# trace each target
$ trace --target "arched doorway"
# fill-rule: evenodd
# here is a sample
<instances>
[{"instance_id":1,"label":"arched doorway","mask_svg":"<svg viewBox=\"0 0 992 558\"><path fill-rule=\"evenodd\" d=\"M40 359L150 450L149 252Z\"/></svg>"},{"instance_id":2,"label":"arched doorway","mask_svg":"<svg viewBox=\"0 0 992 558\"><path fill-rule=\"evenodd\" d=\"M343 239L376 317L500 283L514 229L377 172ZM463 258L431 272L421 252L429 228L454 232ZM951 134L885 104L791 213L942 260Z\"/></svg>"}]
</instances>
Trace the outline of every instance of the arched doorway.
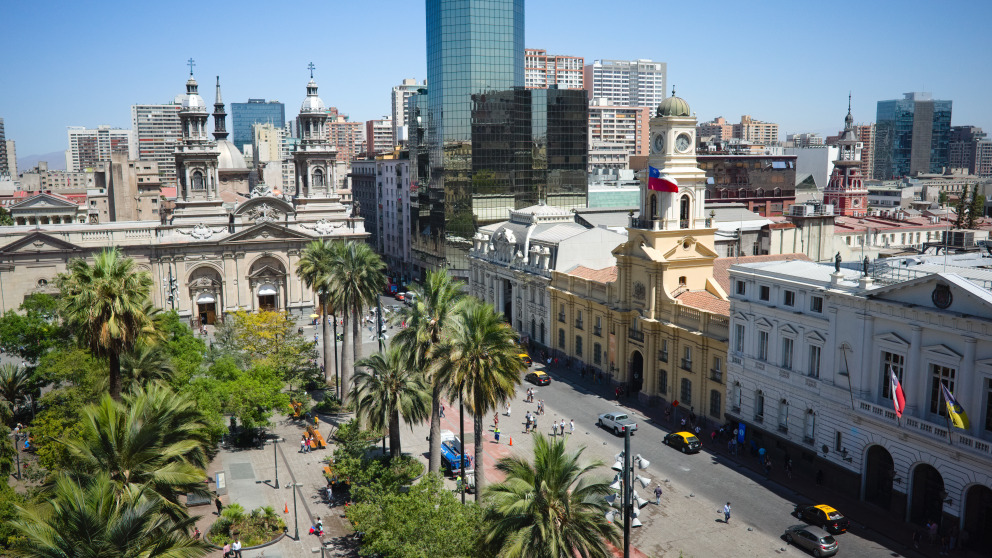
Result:
<instances>
[{"instance_id":1,"label":"arched doorway","mask_svg":"<svg viewBox=\"0 0 992 558\"><path fill-rule=\"evenodd\" d=\"M199 295L196 301L197 309L197 313L201 325L213 325L216 320L216 298L211 294L204 293L204 294Z\"/></svg>"},{"instance_id":2,"label":"arched doorway","mask_svg":"<svg viewBox=\"0 0 992 558\"><path fill-rule=\"evenodd\" d=\"M874 445L869 448L866 458L864 500L887 511L891 509L892 487L894 476L894 462L889 452L883 447L879 445Z\"/></svg>"},{"instance_id":3,"label":"arched doorway","mask_svg":"<svg viewBox=\"0 0 992 558\"><path fill-rule=\"evenodd\" d=\"M689 228L690 208L690 200L688 195L683 195L680 199L680 229L685 229Z\"/></svg>"},{"instance_id":4,"label":"arched doorway","mask_svg":"<svg viewBox=\"0 0 992 558\"><path fill-rule=\"evenodd\" d=\"M913 471L911 495L910 521L917 524L922 524L927 521L935 521L940 522L942 518L944 499L947 495L944 491L944 483L941 475L934 467L928 464L918 464Z\"/></svg>"},{"instance_id":5,"label":"arched doorway","mask_svg":"<svg viewBox=\"0 0 992 558\"><path fill-rule=\"evenodd\" d=\"M642 354L639 351L635 350L631 356L630 373L628 384L628 388L631 393L637 393L642 389L644 372L643 367L644 363Z\"/></svg>"},{"instance_id":6,"label":"arched doorway","mask_svg":"<svg viewBox=\"0 0 992 558\"><path fill-rule=\"evenodd\" d=\"M985 552L984 556L992 556L992 505L992 489L982 485L973 485L965 493L963 527L968 534L967 548L980 552Z\"/></svg>"},{"instance_id":7,"label":"arched doorway","mask_svg":"<svg viewBox=\"0 0 992 558\"><path fill-rule=\"evenodd\" d=\"M258 309L261 311L274 311L278 308L277 298L278 292L274 285L270 284L264 284L259 287L257 295L258 297Z\"/></svg>"},{"instance_id":8,"label":"arched doorway","mask_svg":"<svg viewBox=\"0 0 992 558\"><path fill-rule=\"evenodd\" d=\"M189 277L189 294L196 323L200 325L211 325L217 322L223 303L221 297L223 284L221 276L216 269L208 265L203 265L193 270Z\"/></svg>"}]
</instances>

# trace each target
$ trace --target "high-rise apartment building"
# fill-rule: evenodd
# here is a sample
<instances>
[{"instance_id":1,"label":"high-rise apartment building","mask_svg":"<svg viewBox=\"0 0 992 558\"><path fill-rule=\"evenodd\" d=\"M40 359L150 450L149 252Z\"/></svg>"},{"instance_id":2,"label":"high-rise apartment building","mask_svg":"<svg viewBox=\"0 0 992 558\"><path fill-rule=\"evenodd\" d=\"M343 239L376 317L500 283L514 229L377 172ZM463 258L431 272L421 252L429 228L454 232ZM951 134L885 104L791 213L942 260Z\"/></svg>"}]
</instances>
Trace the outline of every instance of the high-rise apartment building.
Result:
<instances>
[{"instance_id":1,"label":"high-rise apartment building","mask_svg":"<svg viewBox=\"0 0 992 558\"><path fill-rule=\"evenodd\" d=\"M337 151L337 160L349 163L362 151L365 140L365 122L349 121L347 115L340 114L335 107L331 107L327 110L328 116L327 125L328 141Z\"/></svg>"},{"instance_id":2,"label":"high-rise apartment building","mask_svg":"<svg viewBox=\"0 0 992 558\"><path fill-rule=\"evenodd\" d=\"M4 122L2 118L0 118L0 177L7 176L13 176L8 165L7 144L5 137Z\"/></svg>"},{"instance_id":3,"label":"high-rise apartment building","mask_svg":"<svg viewBox=\"0 0 992 558\"><path fill-rule=\"evenodd\" d=\"M953 126L951 130L951 135L949 147L949 167L957 169L964 169L971 174L977 174L978 148L980 143L987 135L980 127L968 126Z\"/></svg>"},{"instance_id":4,"label":"high-rise apartment building","mask_svg":"<svg viewBox=\"0 0 992 558\"><path fill-rule=\"evenodd\" d=\"M175 150L182 137L182 131L179 113L181 106L178 99L174 102L169 104L132 105L131 109L132 119L132 138L131 157L142 161L153 161L157 163L163 187L176 187Z\"/></svg>"},{"instance_id":5,"label":"high-rise apartment building","mask_svg":"<svg viewBox=\"0 0 992 558\"><path fill-rule=\"evenodd\" d=\"M800 147L800 148L824 146L825 142L824 137L818 133L808 132L806 133L800 133L788 134L786 140L793 147Z\"/></svg>"},{"instance_id":6,"label":"high-rise apartment building","mask_svg":"<svg viewBox=\"0 0 992 558\"><path fill-rule=\"evenodd\" d=\"M585 66L584 77L584 87L589 93L590 98L608 97L610 104L617 106L636 106L657 107L666 96L667 64L646 59L636 60L597 60Z\"/></svg>"},{"instance_id":7,"label":"high-rise apartment building","mask_svg":"<svg viewBox=\"0 0 992 558\"><path fill-rule=\"evenodd\" d=\"M875 137L875 123L869 123L867 124L859 124L855 126L855 131L859 140L862 144L861 159L860 158L862 176L866 179L874 179Z\"/></svg>"},{"instance_id":8,"label":"high-rise apartment building","mask_svg":"<svg viewBox=\"0 0 992 558\"><path fill-rule=\"evenodd\" d=\"M874 178L883 180L925 173L939 173L950 164L950 153L952 100L933 100L931 93L913 92L904 94L904 99L881 101L877 102Z\"/></svg>"},{"instance_id":9,"label":"high-rise apartment building","mask_svg":"<svg viewBox=\"0 0 992 558\"><path fill-rule=\"evenodd\" d=\"M702 123L697 126L697 137L701 139L711 137L716 141L721 141L733 139L733 124L728 122L721 116L709 122Z\"/></svg>"},{"instance_id":10,"label":"high-rise apartment building","mask_svg":"<svg viewBox=\"0 0 992 558\"><path fill-rule=\"evenodd\" d=\"M108 126L100 126L94 130L83 127L69 126L67 132L69 149L67 156L67 170L71 172L79 172L89 168L94 168L98 162L110 162L112 152L124 150L130 154L130 150L132 134L131 130L112 128Z\"/></svg>"},{"instance_id":11,"label":"high-rise apartment building","mask_svg":"<svg viewBox=\"0 0 992 558\"><path fill-rule=\"evenodd\" d=\"M649 121L651 117L651 107L633 107L610 105L607 98L597 98L592 100L589 107L589 143L590 149L596 148L600 150L607 145L621 146L629 157L649 154Z\"/></svg>"},{"instance_id":12,"label":"high-rise apartment building","mask_svg":"<svg viewBox=\"0 0 992 558\"><path fill-rule=\"evenodd\" d=\"M6 171L11 178L15 178L18 176L18 172L16 156L16 148L14 140L5 140L5 145ZM4 161L0 160L0 165L2 165Z\"/></svg>"},{"instance_id":13,"label":"high-rise apartment building","mask_svg":"<svg viewBox=\"0 0 992 558\"><path fill-rule=\"evenodd\" d=\"M285 104L275 100L266 102L265 99L254 99L250 98L247 103L231 103L232 131L232 141L239 150L244 150L245 145L250 145L253 139L252 130L252 125L269 123L278 128L282 128L285 124Z\"/></svg>"},{"instance_id":14,"label":"high-rise apartment building","mask_svg":"<svg viewBox=\"0 0 992 558\"><path fill-rule=\"evenodd\" d=\"M411 199L412 254L417 274L429 269L446 268L459 278L468 278L468 251L478 227L506 220L509 211L542 203L568 208L586 206L588 99L582 90L548 89L524 89L524 0L426 0L428 85L425 107L415 100L419 128L410 132L411 166L415 198Z\"/></svg>"},{"instance_id":15,"label":"high-rise apartment building","mask_svg":"<svg viewBox=\"0 0 992 558\"><path fill-rule=\"evenodd\" d=\"M395 143L393 139L393 124L392 119L388 116L384 116L380 119L376 119L367 121L365 133L366 153L371 156L379 155L391 152Z\"/></svg>"},{"instance_id":16,"label":"high-rise apartment building","mask_svg":"<svg viewBox=\"0 0 992 558\"><path fill-rule=\"evenodd\" d=\"M754 119L749 115L743 115L739 124L733 124L733 138L752 143L766 146L775 145L778 141L778 124L760 121Z\"/></svg>"},{"instance_id":17,"label":"high-rise apartment building","mask_svg":"<svg viewBox=\"0 0 992 558\"><path fill-rule=\"evenodd\" d=\"M530 88L541 88L556 87L560 89L584 89L584 59L580 57L564 55L549 55L545 50L535 49L525 49L525 87Z\"/></svg>"},{"instance_id":18,"label":"high-rise apartment building","mask_svg":"<svg viewBox=\"0 0 992 558\"><path fill-rule=\"evenodd\" d=\"M403 79L401 84L393 87L391 93L393 146L396 146L403 142L408 141L409 137L408 106L410 97L422 90L426 91L426 83L422 85L418 85L416 79Z\"/></svg>"}]
</instances>

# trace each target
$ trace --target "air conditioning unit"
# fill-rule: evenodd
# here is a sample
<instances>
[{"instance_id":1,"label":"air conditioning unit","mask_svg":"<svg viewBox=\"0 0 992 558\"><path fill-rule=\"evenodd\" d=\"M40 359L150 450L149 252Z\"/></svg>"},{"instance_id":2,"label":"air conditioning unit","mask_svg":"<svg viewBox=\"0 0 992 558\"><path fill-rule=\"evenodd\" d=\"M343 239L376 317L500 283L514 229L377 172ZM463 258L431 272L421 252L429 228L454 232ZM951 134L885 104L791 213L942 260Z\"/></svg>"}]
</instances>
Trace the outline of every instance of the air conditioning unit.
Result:
<instances>
[{"instance_id":1,"label":"air conditioning unit","mask_svg":"<svg viewBox=\"0 0 992 558\"><path fill-rule=\"evenodd\" d=\"M793 216L800 216L804 217L809 216L813 214L813 207L809 205L792 205L791 208Z\"/></svg>"}]
</instances>

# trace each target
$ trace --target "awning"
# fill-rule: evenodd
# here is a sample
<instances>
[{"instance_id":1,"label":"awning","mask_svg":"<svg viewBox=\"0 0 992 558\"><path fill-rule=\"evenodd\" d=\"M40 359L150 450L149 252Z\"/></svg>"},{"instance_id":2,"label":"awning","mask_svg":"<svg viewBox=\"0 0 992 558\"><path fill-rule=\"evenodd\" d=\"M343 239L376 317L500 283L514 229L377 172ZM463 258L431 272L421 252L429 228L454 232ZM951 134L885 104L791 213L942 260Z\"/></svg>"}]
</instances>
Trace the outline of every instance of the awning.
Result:
<instances>
[{"instance_id":1,"label":"awning","mask_svg":"<svg viewBox=\"0 0 992 558\"><path fill-rule=\"evenodd\" d=\"M264 285L259 289L258 294L259 296L276 295L277 293L276 289L270 285Z\"/></svg>"},{"instance_id":2,"label":"awning","mask_svg":"<svg viewBox=\"0 0 992 558\"><path fill-rule=\"evenodd\" d=\"M207 304L215 302L215 298L208 294L201 294L197 299L197 304Z\"/></svg>"}]
</instances>

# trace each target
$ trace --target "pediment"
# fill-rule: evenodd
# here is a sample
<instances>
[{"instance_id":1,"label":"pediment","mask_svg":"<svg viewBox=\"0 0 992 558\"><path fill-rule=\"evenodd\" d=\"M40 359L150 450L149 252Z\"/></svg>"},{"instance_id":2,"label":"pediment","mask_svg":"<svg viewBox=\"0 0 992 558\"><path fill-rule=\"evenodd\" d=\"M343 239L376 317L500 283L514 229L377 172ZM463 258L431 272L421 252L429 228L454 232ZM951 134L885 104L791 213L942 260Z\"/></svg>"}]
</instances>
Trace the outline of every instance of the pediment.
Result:
<instances>
[{"instance_id":1,"label":"pediment","mask_svg":"<svg viewBox=\"0 0 992 558\"><path fill-rule=\"evenodd\" d=\"M302 233L274 223L266 222L251 227L231 235L220 242L220 244L224 244L281 240L313 240L315 237Z\"/></svg>"},{"instance_id":2,"label":"pediment","mask_svg":"<svg viewBox=\"0 0 992 558\"><path fill-rule=\"evenodd\" d=\"M33 255L41 253L78 253L83 250L79 247L70 243L41 232L33 232L0 248L0 254L5 255L26 254Z\"/></svg>"},{"instance_id":3,"label":"pediment","mask_svg":"<svg viewBox=\"0 0 992 558\"><path fill-rule=\"evenodd\" d=\"M72 202L53 196L46 194L40 194L8 207L12 211L43 209L48 210L77 210L79 206Z\"/></svg>"},{"instance_id":4,"label":"pediment","mask_svg":"<svg viewBox=\"0 0 992 558\"><path fill-rule=\"evenodd\" d=\"M907 340L892 332L888 332L883 334L877 335L875 338L877 342L886 343L900 347L904 347L908 348L910 344Z\"/></svg>"},{"instance_id":5,"label":"pediment","mask_svg":"<svg viewBox=\"0 0 992 558\"><path fill-rule=\"evenodd\" d=\"M992 369L992 358L988 359L983 359L975 361L976 367L983 367L987 369Z\"/></svg>"},{"instance_id":6,"label":"pediment","mask_svg":"<svg viewBox=\"0 0 992 558\"><path fill-rule=\"evenodd\" d=\"M955 360L961 360L963 356L959 353L942 344L923 347L923 352L931 357Z\"/></svg>"},{"instance_id":7,"label":"pediment","mask_svg":"<svg viewBox=\"0 0 992 558\"><path fill-rule=\"evenodd\" d=\"M733 316L734 320L746 322L749 321L748 317L741 312L737 311Z\"/></svg>"},{"instance_id":8,"label":"pediment","mask_svg":"<svg viewBox=\"0 0 992 558\"><path fill-rule=\"evenodd\" d=\"M786 324L787 325L781 326L779 330L781 334L795 335L799 332L790 325Z\"/></svg>"},{"instance_id":9,"label":"pediment","mask_svg":"<svg viewBox=\"0 0 992 558\"><path fill-rule=\"evenodd\" d=\"M662 255L667 260L693 259L702 257L709 258L715 258L719 255L701 242L691 235L686 235L679 239L673 247Z\"/></svg>"},{"instance_id":10,"label":"pediment","mask_svg":"<svg viewBox=\"0 0 992 558\"><path fill-rule=\"evenodd\" d=\"M759 327L766 328L772 328L773 326L771 322L765 318L759 318L759 319L755 321L755 325Z\"/></svg>"},{"instance_id":11,"label":"pediment","mask_svg":"<svg viewBox=\"0 0 992 558\"><path fill-rule=\"evenodd\" d=\"M263 265L248 275L249 279L279 277L283 277L287 274L281 270L268 265Z\"/></svg>"},{"instance_id":12,"label":"pediment","mask_svg":"<svg viewBox=\"0 0 992 558\"><path fill-rule=\"evenodd\" d=\"M935 273L872 290L868 293L871 299L879 301L890 301L902 306L917 307L925 311L954 313L988 319L992 319L992 292L982 288L961 275L950 273Z\"/></svg>"},{"instance_id":13,"label":"pediment","mask_svg":"<svg viewBox=\"0 0 992 558\"><path fill-rule=\"evenodd\" d=\"M818 343L826 343L826 338L818 332L812 331L806 335L807 342Z\"/></svg>"}]
</instances>

